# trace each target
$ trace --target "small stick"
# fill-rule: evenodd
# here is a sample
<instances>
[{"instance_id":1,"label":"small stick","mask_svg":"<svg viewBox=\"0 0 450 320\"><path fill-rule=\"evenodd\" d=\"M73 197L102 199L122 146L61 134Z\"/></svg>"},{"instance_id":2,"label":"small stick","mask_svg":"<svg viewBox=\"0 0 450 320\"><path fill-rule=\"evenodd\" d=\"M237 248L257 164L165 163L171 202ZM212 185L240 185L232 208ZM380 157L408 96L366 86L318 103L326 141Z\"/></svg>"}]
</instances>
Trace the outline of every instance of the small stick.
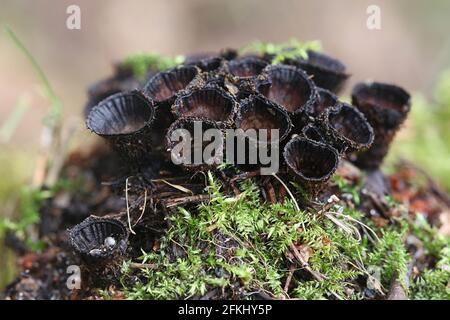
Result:
<instances>
[{"instance_id":1,"label":"small stick","mask_svg":"<svg viewBox=\"0 0 450 320\"><path fill-rule=\"evenodd\" d=\"M131 233L134 235L136 234L134 230L132 228L131 224L130 211L129 207L128 192L128 181L129 177L127 177L125 183L125 193L126 201L127 217L128 225Z\"/></svg>"},{"instance_id":2,"label":"small stick","mask_svg":"<svg viewBox=\"0 0 450 320\"><path fill-rule=\"evenodd\" d=\"M209 195L194 195L196 196L191 196L166 200L166 207L169 208L174 207L185 204L193 202L200 202L211 199Z\"/></svg>"},{"instance_id":3,"label":"small stick","mask_svg":"<svg viewBox=\"0 0 450 320\"><path fill-rule=\"evenodd\" d=\"M142 218L144 214L146 208L147 198L147 188L145 188L144 201L143 209L142 210L141 214L134 225L132 226L136 226Z\"/></svg>"},{"instance_id":4,"label":"small stick","mask_svg":"<svg viewBox=\"0 0 450 320\"><path fill-rule=\"evenodd\" d=\"M273 185L269 182L266 187L268 197L271 203L273 204L277 203L277 199L275 193L275 191Z\"/></svg>"},{"instance_id":5,"label":"small stick","mask_svg":"<svg viewBox=\"0 0 450 320\"><path fill-rule=\"evenodd\" d=\"M293 277L295 270L296 270L295 265L291 265L289 269L289 271L284 288L284 290L287 296L288 296L289 287Z\"/></svg>"},{"instance_id":6,"label":"small stick","mask_svg":"<svg viewBox=\"0 0 450 320\"><path fill-rule=\"evenodd\" d=\"M130 265L131 268L134 269L142 269L146 268L151 269L156 269L158 265L154 264L140 263L132 262Z\"/></svg>"},{"instance_id":7,"label":"small stick","mask_svg":"<svg viewBox=\"0 0 450 320\"><path fill-rule=\"evenodd\" d=\"M319 281L326 279L326 277L320 273L311 269L309 265L306 261L304 257L302 255L297 249L294 244L291 244L289 247L294 255L294 256L300 263L302 268L303 268L310 273L313 278Z\"/></svg>"},{"instance_id":8,"label":"small stick","mask_svg":"<svg viewBox=\"0 0 450 320\"><path fill-rule=\"evenodd\" d=\"M317 213L318 217L321 217L331 209L334 205L340 201L340 199L335 195L333 195L328 198L327 202Z\"/></svg>"}]
</instances>

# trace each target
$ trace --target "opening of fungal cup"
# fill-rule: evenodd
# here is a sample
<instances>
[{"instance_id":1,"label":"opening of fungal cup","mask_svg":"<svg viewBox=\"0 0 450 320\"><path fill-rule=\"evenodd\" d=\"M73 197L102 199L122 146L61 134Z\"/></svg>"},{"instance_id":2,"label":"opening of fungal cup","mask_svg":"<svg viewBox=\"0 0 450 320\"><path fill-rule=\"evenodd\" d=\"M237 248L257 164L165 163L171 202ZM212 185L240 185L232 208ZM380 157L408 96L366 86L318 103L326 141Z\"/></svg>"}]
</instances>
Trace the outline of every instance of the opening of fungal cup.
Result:
<instances>
[{"instance_id":1,"label":"opening of fungal cup","mask_svg":"<svg viewBox=\"0 0 450 320\"><path fill-rule=\"evenodd\" d=\"M313 103L315 99L315 92L313 83L308 78L306 74L300 70L290 66L278 65L267 67L268 81L264 81L257 86L258 91L271 100L277 103L286 109L289 113L297 113L300 111L305 109Z\"/></svg>"},{"instance_id":2,"label":"opening of fungal cup","mask_svg":"<svg viewBox=\"0 0 450 320\"><path fill-rule=\"evenodd\" d=\"M336 106L339 102L337 96L330 91L326 89L321 88L317 88L317 97L316 101L313 105L309 113L314 117L318 117L329 108L332 107Z\"/></svg>"},{"instance_id":3,"label":"opening of fungal cup","mask_svg":"<svg viewBox=\"0 0 450 320\"><path fill-rule=\"evenodd\" d=\"M284 157L287 164L294 173L306 181L317 182L323 182L329 179L336 169L339 161L339 157L337 151L333 148L327 145L304 138L300 137L295 137L289 141L284 150Z\"/></svg>"},{"instance_id":4,"label":"opening of fungal cup","mask_svg":"<svg viewBox=\"0 0 450 320\"><path fill-rule=\"evenodd\" d=\"M173 107L176 114L180 117L193 117L202 118L222 122L231 121L236 107L236 103L233 98L221 89L213 87L209 87L207 88L197 89L188 92L177 99Z\"/></svg>"},{"instance_id":5,"label":"opening of fungal cup","mask_svg":"<svg viewBox=\"0 0 450 320\"><path fill-rule=\"evenodd\" d=\"M168 71L158 73L148 81L143 90L150 97L157 102L161 102L172 99L178 91L185 89L188 85L195 77L198 73L198 69L194 66L182 66Z\"/></svg>"},{"instance_id":6,"label":"opening of fungal cup","mask_svg":"<svg viewBox=\"0 0 450 320\"><path fill-rule=\"evenodd\" d=\"M129 93L118 93L104 100L91 110L87 120L87 125L90 130L99 135L103 136L124 135L136 132L144 128L153 118L154 111L152 102L136 91Z\"/></svg>"},{"instance_id":7,"label":"opening of fungal cup","mask_svg":"<svg viewBox=\"0 0 450 320\"><path fill-rule=\"evenodd\" d=\"M374 137L373 129L367 121L362 113L352 106L345 104L341 104L338 108L330 109L327 115L327 121L330 129L336 133L338 137L347 141L352 147L357 149L370 146L373 141Z\"/></svg>"},{"instance_id":8,"label":"opening of fungal cup","mask_svg":"<svg viewBox=\"0 0 450 320\"><path fill-rule=\"evenodd\" d=\"M116 252L123 252L126 248L126 244L128 237L128 232L125 226L120 221L113 219L94 218L90 217L81 223L75 226L69 233L69 237L70 243L74 250L84 256L88 256L92 258L105 258L111 256Z\"/></svg>"},{"instance_id":9,"label":"opening of fungal cup","mask_svg":"<svg viewBox=\"0 0 450 320\"><path fill-rule=\"evenodd\" d=\"M273 130L277 130L278 136L278 140L283 140L289 132L291 128L291 122L287 113L280 107L261 96L252 96L241 103L241 107L236 118L236 127L245 131L252 129L254 129L258 135L261 130L267 130L267 137L269 144L272 140L272 134Z\"/></svg>"},{"instance_id":10,"label":"opening of fungal cup","mask_svg":"<svg viewBox=\"0 0 450 320\"><path fill-rule=\"evenodd\" d=\"M243 77L245 78L250 77L254 77L260 74L265 67L267 66L267 62L263 61L263 60L251 57L246 57L248 58L244 58L230 61L228 65L228 69L231 74L238 77Z\"/></svg>"}]
</instances>

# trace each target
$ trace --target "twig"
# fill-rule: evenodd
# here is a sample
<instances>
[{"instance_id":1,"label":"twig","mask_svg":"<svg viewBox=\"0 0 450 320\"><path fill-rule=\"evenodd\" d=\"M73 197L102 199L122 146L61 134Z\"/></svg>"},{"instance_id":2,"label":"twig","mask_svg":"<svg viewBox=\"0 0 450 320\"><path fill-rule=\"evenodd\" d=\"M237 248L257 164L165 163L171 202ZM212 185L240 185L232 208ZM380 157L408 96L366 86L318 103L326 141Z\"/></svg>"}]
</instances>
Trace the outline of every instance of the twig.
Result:
<instances>
[{"instance_id":1,"label":"twig","mask_svg":"<svg viewBox=\"0 0 450 320\"><path fill-rule=\"evenodd\" d=\"M210 199L210 196L208 195L196 195L194 196L193 196L178 198L167 200L165 201L167 209L168 208L174 207L193 202L200 202L205 201Z\"/></svg>"},{"instance_id":2,"label":"twig","mask_svg":"<svg viewBox=\"0 0 450 320\"><path fill-rule=\"evenodd\" d=\"M340 201L340 199L335 195L333 195L329 197L327 201L323 206L317 213L317 217L321 217L331 209L334 205Z\"/></svg>"},{"instance_id":3,"label":"twig","mask_svg":"<svg viewBox=\"0 0 450 320\"><path fill-rule=\"evenodd\" d=\"M308 263L301 253L300 253L293 243L289 247L291 250L294 256L300 263L301 267L310 273L312 277L318 281L322 281L322 280L326 279L326 277L320 273L316 271L312 270Z\"/></svg>"},{"instance_id":4,"label":"twig","mask_svg":"<svg viewBox=\"0 0 450 320\"><path fill-rule=\"evenodd\" d=\"M128 181L129 177L127 177L125 183L125 193L126 201L127 217L128 225L131 233L134 235L136 234L134 230L132 228L131 224L130 211L129 207L128 192Z\"/></svg>"},{"instance_id":5,"label":"twig","mask_svg":"<svg viewBox=\"0 0 450 320\"><path fill-rule=\"evenodd\" d=\"M147 197L147 188L145 189L144 198L144 203L143 208L141 214L137 220L133 225L134 226L136 226L142 218L146 209Z\"/></svg>"},{"instance_id":6,"label":"twig","mask_svg":"<svg viewBox=\"0 0 450 320\"><path fill-rule=\"evenodd\" d=\"M289 272L285 283L284 290L285 294L288 296L289 287L293 277L295 270L296 270L295 265L291 265L289 269Z\"/></svg>"},{"instance_id":7,"label":"twig","mask_svg":"<svg viewBox=\"0 0 450 320\"><path fill-rule=\"evenodd\" d=\"M144 268L151 269L156 269L157 267L157 265L155 264L139 263L133 262L130 264L130 268L135 269L146 269Z\"/></svg>"}]
</instances>

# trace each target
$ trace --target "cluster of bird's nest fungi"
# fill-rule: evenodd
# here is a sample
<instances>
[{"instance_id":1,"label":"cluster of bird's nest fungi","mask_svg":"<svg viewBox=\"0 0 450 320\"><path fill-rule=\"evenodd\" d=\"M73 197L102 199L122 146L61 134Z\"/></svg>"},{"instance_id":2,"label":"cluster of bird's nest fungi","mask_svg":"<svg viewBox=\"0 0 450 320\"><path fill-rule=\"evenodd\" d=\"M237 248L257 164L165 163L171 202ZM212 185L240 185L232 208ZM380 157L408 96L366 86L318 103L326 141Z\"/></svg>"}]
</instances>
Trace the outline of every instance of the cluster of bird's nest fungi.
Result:
<instances>
[{"instance_id":1,"label":"cluster of bird's nest fungi","mask_svg":"<svg viewBox=\"0 0 450 320\"><path fill-rule=\"evenodd\" d=\"M128 69L119 68L115 76L90 88L90 100L86 108L86 123L89 130L107 140L121 158L128 169L128 175L137 177L146 188L152 188L152 180L159 178L154 162L170 162L170 151L174 144L169 138L172 131L182 128L192 132L195 120L201 122L203 130L215 127L225 134L226 129L279 129L278 148L272 148L271 152L279 152L280 166L277 175L286 181L294 181L310 195L315 196L326 184L337 168L341 158L345 158L364 170L373 170L379 167L397 130L405 119L410 108L410 96L404 89L394 85L374 82L357 84L352 90L352 104L340 101L338 95L349 75L341 62L322 53L308 51L307 58L285 59L282 63L272 64L273 56L256 54L239 55L232 49L218 54L187 57L184 63L170 70L159 72L150 69L146 82L142 86ZM85 262L98 268L103 268L118 256L126 256L130 229L119 219L92 216L70 230L70 244ZM191 174L198 171L217 170L217 164L193 163L188 165L179 165L180 172ZM255 173L262 165L258 163L236 165L240 172Z\"/></svg>"}]
</instances>

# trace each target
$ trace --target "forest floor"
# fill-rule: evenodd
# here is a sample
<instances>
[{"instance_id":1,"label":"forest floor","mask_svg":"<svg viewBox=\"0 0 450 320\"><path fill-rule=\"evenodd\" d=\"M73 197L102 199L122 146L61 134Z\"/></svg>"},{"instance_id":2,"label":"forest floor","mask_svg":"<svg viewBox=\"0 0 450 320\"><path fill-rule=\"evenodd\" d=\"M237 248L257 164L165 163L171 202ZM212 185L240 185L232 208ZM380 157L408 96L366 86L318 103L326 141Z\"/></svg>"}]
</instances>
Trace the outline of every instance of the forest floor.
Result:
<instances>
[{"instance_id":1,"label":"forest floor","mask_svg":"<svg viewBox=\"0 0 450 320\"><path fill-rule=\"evenodd\" d=\"M185 176L171 166L161 168L159 178L151 189L144 189L133 177L116 181L118 162L109 149L99 146L88 152L74 152L68 157L59 180L52 189L30 195L29 207L38 209L39 219L24 230L8 232L4 242L18 255L17 266L22 273L6 288L3 299L173 299L177 298L214 299L450 299L450 197L423 171L407 162L398 163L392 175L384 176L379 172L364 173L344 160L329 185L313 201L305 196L299 187L277 176L250 176L241 174L231 167L224 167L220 171ZM68 245L67 230L93 213L97 216L115 217L123 221L132 231L126 255L108 270L93 270L86 266ZM81 269L81 288L70 290L71 276L68 267L76 265Z\"/></svg>"}]
</instances>

